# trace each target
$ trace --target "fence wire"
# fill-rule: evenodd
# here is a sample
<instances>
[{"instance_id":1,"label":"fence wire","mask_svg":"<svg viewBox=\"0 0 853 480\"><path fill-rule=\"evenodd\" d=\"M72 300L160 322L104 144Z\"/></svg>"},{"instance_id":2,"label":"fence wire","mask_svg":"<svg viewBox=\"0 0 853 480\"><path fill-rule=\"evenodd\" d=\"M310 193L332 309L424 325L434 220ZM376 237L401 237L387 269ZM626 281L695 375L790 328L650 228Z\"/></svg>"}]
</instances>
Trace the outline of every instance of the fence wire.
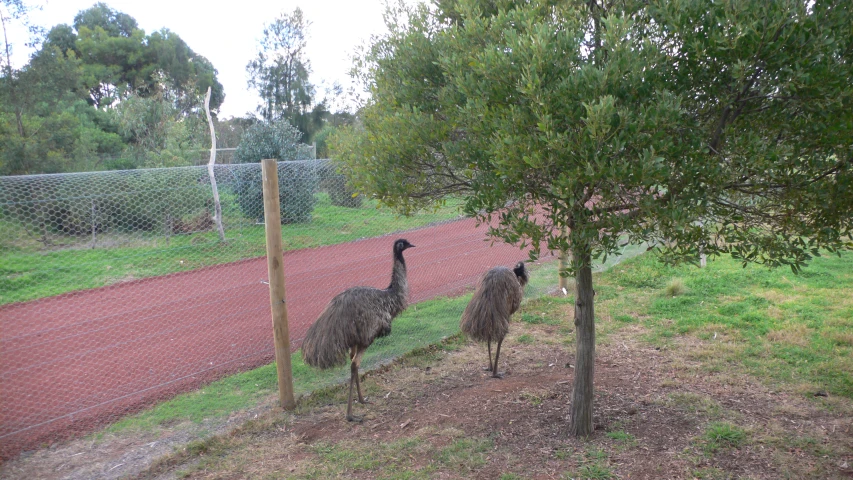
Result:
<instances>
[{"instance_id":1,"label":"fence wire","mask_svg":"<svg viewBox=\"0 0 853 480\"><path fill-rule=\"evenodd\" d=\"M265 253L260 164L235 164L215 166L225 239L221 240L216 227L214 197L206 166L0 178L0 392L0 456L7 458L23 450L93 430L125 415L221 377L272 362L274 354ZM295 352L309 327L334 295L353 285L388 286L392 265L392 242L405 237L417 247L406 251L411 308L394 325L393 334L376 342L365 359L364 368L386 363L402 354L456 333L465 300L428 301L440 297L453 297L470 290L480 275L495 265L511 266L528 255L514 247L486 240L486 228L459 214L460 202L451 198L440 210L403 218L352 191L334 163L326 160L279 162L281 213L290 334Z\"/></svg>"}]
</instances>

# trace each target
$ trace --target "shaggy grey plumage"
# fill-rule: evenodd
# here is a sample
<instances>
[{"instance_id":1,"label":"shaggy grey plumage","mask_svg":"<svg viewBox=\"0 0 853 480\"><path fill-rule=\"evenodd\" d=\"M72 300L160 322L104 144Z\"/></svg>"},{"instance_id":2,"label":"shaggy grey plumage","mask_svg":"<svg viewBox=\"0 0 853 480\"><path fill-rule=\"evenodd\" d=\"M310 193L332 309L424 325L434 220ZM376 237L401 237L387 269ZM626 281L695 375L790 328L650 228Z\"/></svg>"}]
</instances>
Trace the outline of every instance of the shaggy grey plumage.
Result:
<instances>
[{"instance_id":1,"label":"shaggy grey plumage","mask_svg":"<svg viewBox=\"0 0 853 480\"><path fill-rule=\"evenodd\" d=\"M308 365L324 369L346 364L348 357L351 364L350 390L347 411L347 420L360 422L360 418L352 416L352 389L355 382L359 403L366 403L361 392L358 370L364 351L372 344L375 339L391 334L391 321L407 307L408 287L405 261L403 257L403 251L414 246L404 239L399 239L394 242L393 250L394 260L390 286L385 289L361 286L348 289L334 297L314 324L310 327L302 344L302 355Z\"/></svg>"},{"instance_id":2,"label":"shaggy grey plumage","mask_svg":"<svg viewBox=\"0 0 853 480\"><path fill-rule=\"evenodd\" d=\"M520 306L523 295L524 287L527 283L529 278L524 262L518 262L512 270L502 266L496 267L488 271L481 280L472 298L463 313L460 324L461 330L475 341L486 342L488 346L489 362L488 370L492 371L493 377L499 378L503 376L497 372L500 349L503 340L509 331L510 316L517 311ZM491 357L491 344L494 340L497 344L497 348L494 363Z\"/></svg>"}]
</instances>

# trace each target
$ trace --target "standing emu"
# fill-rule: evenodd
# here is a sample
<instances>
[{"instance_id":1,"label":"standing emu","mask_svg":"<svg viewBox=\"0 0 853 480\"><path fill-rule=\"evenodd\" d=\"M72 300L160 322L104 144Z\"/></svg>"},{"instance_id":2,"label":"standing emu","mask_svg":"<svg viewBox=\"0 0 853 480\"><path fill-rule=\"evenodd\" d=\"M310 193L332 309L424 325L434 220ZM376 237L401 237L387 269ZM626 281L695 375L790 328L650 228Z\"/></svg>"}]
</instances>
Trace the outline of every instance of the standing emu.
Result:
<instances>
[{"instance_id":1,"label":"standing emu","mask_svg":"<svg viewBox=\"0 0 853 480\"><path fill-rule=\"evenodd\" d=\"M523 295L524 287L527 283L529 278L524 262L518 262L512 270L502 266L496 267L488 271L483 277L477 289L462 315L460 326L461 330L475 341L488 342L489 367L485 370L491 370L493 378L502 378L503 374L498 373L498 359L502 342L509 330L509 323L511 315L517 311L520 306ZM498 342L494 362L491 357L491 341Z\"/></svg>"},{"instance_id":2,"label":"standing emu","mask_svg":"<svg viewBox=\"0 0 853 480\"><path fill-rule=\"evenodd\" d=\"M376 338L391 334L391 321L407 307L408 288L406 266L403 255L403 251L414 246L404 239L399 239L394 242L393 251L393 267L390 286L385 289L361 286L349 288L332 299L324 311L308 331L302 345L302 355L308 365L325 369L346 364L347 354L351 363L351 374L346 419L359 422L363 419L352 415L353 382L356 386L359 403L366 403L361 391L358 371L363 354Z\"/></svg>"}]
</instances>

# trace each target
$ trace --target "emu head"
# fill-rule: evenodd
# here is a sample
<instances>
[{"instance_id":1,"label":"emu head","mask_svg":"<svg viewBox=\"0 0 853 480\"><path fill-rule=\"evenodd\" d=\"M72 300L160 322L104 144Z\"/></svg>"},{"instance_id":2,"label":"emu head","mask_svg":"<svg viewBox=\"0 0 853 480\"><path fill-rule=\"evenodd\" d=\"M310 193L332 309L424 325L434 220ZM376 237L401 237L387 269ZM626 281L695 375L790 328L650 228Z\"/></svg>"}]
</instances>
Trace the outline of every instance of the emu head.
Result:
<instances>
[{"instance_id":1,"label":"emu head","mask_svg":"<svg viewBox=\"0 0 853 480\"><path fill-rule=\"evenodd\" d=\"M394 244L394 254L401 254L405 250L414 246L405 239L397 239Z\"/></svg>"},{"instance_id":2,"label":"emu head","mask_svg":"<svg viewBox=\"0 0 853 480\"><path fill-rule=\"evenodd\" d=\"M519 261L513 269L513 271L521 285L524 286L526 285L529 279L529 276L523 261Z\"/></svg>"}]
</instances>

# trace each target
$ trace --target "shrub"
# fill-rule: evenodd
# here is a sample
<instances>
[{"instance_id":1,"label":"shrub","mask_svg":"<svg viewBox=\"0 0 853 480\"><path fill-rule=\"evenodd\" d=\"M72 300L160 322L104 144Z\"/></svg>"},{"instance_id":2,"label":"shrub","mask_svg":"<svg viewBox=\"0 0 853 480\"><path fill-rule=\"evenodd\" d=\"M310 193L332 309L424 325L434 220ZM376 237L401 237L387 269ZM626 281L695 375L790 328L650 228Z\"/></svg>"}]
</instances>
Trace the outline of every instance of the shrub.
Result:
<instances>
[{"instance_id":1,"label":"shrub","mask_svg":"<svg viewBox=\"0 0 853 480\"><path fill-rule=\"evenodd\" d=\"M314 196L318 181L314 161L296 161L294 162L278 162L280 213L282 224L306 222L311 221L311 216L316 200ZM262 174L260 164L234 165L235 182L234 191L238 205L245 216L263 222L264 214L263 203Z\"/></svg>"},{"instance_id":2,"label":"shrub","mask_svg":"<svg viewBox=\"0 0 853 480\"><path fill-rule=\"evenodd\" d=\"M0 203L3 215L19 222L26 229L47 244L53 235L75 236L108 231L154 231L164 229L174 221L188 215L197 215L206 208L209 196L205 170L197 168L172 168L168 169L118 171L11 177L0 178Z\"/></svg>"},{"instance_id":3,"label":"shrub","mask_svg":"<svg viewBox=\"0 0 853 480\"><path fill-rule=\"evenodd\" d=\"M318 170L320 178L320 188L328 193L332 204L336 206L355 208L361 207L363 199L362 195L356 195L355 191L350 184L345 174L339 172L341 165L336 162L329 161L321 166Z\"/></svg>"},{"instance_id":4,"label":"shrub","mask_svg":"<svg viewBox=\"0 0 853 480\"><path fill-rule=\"evenodd\" d=\"M271 158L279 160L278 167L281 219L283 224L310 221L315 202L314 194L317 186L316 162L291 161L309 159L309 147L298 142L302 134L284 119L269 123L258 123L249 128L243 136L235 154L235 162L240 163L250 163L256 165L234 166L235 188L238 203L244 215L263 222L263 198L261 169L259 163L263 159Z\"/></svg>"},{"instance_id":5,"label":"shrub","mask_svg":"<svg viewBox=\"0 0 853 480\"><path fill-rule=\"evenodd\" d=\"M673 297L684 294L686 292L686 288L683 280L677 278L673 278L666 286L665 291L666 296Z\"/></svg>"}]
</instances>

